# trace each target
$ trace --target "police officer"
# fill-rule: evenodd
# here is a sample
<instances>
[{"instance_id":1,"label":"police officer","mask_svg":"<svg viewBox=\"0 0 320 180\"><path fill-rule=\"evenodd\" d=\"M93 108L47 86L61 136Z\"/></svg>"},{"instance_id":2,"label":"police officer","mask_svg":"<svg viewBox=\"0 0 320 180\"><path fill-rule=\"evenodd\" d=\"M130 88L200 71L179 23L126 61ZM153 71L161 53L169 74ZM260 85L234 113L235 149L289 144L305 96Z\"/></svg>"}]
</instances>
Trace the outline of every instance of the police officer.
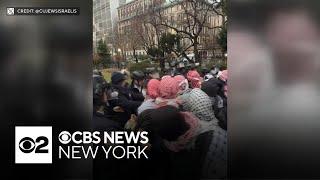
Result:
<instances>
[{"instance_id":1,"label":"police officer","mask_svg":"<svg viewBox=\"0 0 320 180\"><path fill-rule=\"evenodd\" d=\"M137 109L142 103L142 101L136 101L133 97L132 93L130 89L125 87L125 79L126 81L125 75L120 72L113 72L111 78L111 83L112 83L111 87L107 91L108 102L109 106L112 110L109 114L111 114L113 119L114 119L120 123L122 127L123 127L126 122L130 119L131 115L132 114L136 114Z\"/></svg>"},{"instance_id":2,"label":"police officer","mask_svg":"<svg viewBox=\"0 0 320 180\"><path fill-rule=\"evenodd\" d=\"M220 69L218 65L215 65L211 68L210 73L211 74L215 77L217 78L217 76L220 71Z\"/></svg>"},{"instance_id":3,"label":"police officer","mask_svg":"<svg viewBox=\"0 0 320 180\"><path fill-rule=\"evenodd\" d=\"M131 75L132 82L130 87L132 95L132 99L136 101L144 101L144 98L146 94L144 89L143 88L145 76L143 72L141 71L133 71Z\"/></svg>"},{"instance_id":4,"label":"police officer","mask_svg":"<svg viewBox=\"0 0 320 180\"><path fill-rule=\"evenodd\" d=\"M111 88L109 84L105 81L103 77L98 74L93 74L93 114L92 118L94 131L100 131L100 132L104 131L108 132L117 131L123 131L124 129L120 122L117 118L113 118L112 113L110 113L109 108L107 101L108 101L108 97L106 93ZM105 158L105 153L98 151L93 161L93 179L114 179L115 177L124 179L121 175L129 172L122 172L122 169L129 169L123 165L125 163L120 163L117 159L110 157L107 162ZM102 140L100 144L94 144L95 148L96 147L104 145ZM110 170L106 174L106 169Z\"/></svg>"},{"instance_id":5,"label":"police officer","mask_svg":"<svg viewBox=\"0 0 320 180\"><path fill-rule=\"evenodd\" d=\"M107 96L104 89L108 89L108 85L104 78L101 76L97 75L93 75L93 121L94 129L97 130L103 130L108 131L117 130L121 129L120 123L111 119L109 114L108 113L106 105L107 101Z\"/></svg>"}]
</instances>

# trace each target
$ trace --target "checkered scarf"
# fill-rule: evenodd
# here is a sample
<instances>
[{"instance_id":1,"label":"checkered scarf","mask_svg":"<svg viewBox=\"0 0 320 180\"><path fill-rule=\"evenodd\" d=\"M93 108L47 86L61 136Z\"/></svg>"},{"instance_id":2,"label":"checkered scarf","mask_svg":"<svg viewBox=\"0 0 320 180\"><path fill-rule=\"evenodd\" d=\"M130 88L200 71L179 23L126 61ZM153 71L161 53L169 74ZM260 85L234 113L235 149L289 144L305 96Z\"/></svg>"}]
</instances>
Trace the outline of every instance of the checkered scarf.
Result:
<instances>
[{"instance_id":1,"label":"checkered scarf","mask_svg":"<svg viewBox=\"0 0 320 180\"><path fill-rule=\"evenodd\" d=\"M180 75L175 76L174 78L177 82L179 87L179 91L178 94L180 94L180 95L187 91L189 89L189 85L187 80L184 76Z\"/></svg>"},{"instance_id":2,"label":"checkered scarf","mask_svg":"<svg viewBox=\"0 0 320 180\"><path fill-rule=\"evenodd\" d=\"M200 125L199 123L199 119L189 112L181 112L182 117L183 116L186 123L187 124L188 124L190 128L182 135L178 137L179 138L175 141L166 141L165 139L164 143L167 148L174 152L178 152L186 147L197 134L197 131Z\"/></svg>"},{"instance_id":3,"label":"checkered scarf","mask_svg":"<svg viewBox=\"0 0 320 180\"><path fill-rule=\"evenodd\" d=\"M148 82L147 87L147 93L150 98L153 99L157 98L159 95L159 89L160 81L156 79L152 79Z\"/></svg>"},{"instance_id":4,"label":"checkered scarf","mask_svg":"<svg viewBox=\"0 0 320 180\"><path fill-rule=\"evenodd\" d=\"M174 78L170 77L166 77L160 81L159 90L160 97L166 99L172 99L176 98L177 94L179 90L178 84L176 80Z\"/></svg>"},{"instance_id":5,"label":"checkered scarf","mask_svg":"<svg viewBox=\"0 0 320 180\"><path fill-rule=\"evenodd\" d=\"M192 70L187 73L187 78L190 82L192 88L200 88L201 86L201 78L199 74L196 70Z\"/></svg>"},{"instance_id":6,"label":"checkered scarf","mask_svg":"<svg viewBox=\"0 0 320 180\"><path fill-rule=\"evenodd\" d=\"M215 116L214 113L212 106L212 103L208 95L200 89L196 88L191 91L191 92L186 94L179 97L179 100L181 100L184 110L192 112L193 114L201 120L204 121L213 121L217 126L218 122L218 121Z\"/></svg>"}]
</instances>

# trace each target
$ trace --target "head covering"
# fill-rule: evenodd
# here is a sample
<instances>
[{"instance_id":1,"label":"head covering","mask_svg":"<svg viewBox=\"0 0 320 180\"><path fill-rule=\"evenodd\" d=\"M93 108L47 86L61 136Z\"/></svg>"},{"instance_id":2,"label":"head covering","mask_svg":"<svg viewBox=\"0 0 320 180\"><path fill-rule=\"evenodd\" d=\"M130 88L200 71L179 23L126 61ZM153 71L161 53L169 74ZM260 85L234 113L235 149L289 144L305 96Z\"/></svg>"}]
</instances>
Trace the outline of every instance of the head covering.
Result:
<instances>
[{"instance_id":1,"label":"head covering","mask_svg":"<svg viewBox=\"0 0 320 180\"><path fill-rule=\"evenodd\" d=\"M222 73L222 71L219 71L217 74L217 78L219 78Z\"/></svg>"},{"instance_id":2,"label":"head covering","mask_svg":"<svg viewBox=\"0 0 320 180\"><path fill-rule=\"evenodd\" d=\"M220 75L219 78L220 79L225 82L227 81L228 77L228 71L227 70L223 70Z\"/></svg>"},{"instance_id":3,"label":"head covering","mask_svg":"<svg viewBox=\"0 0 320 180\"><path fill-rule=\"evenodd\" d=\"M185 78L185 77L181 75L177 75L175 76L174 77L174 78L177 82L178 84L186 79Z\"/></svg>"},{"instance_id":4,"label":"head covering","mask_svg":"<svg viewBox=\"0 0 320 180\"><path fill-rule=\"evenodd\" d=\"M170 99L174 99L176 97L179 90L178 84L176 80L175 79L171 77L169 77L162 79L160 82L159 89L159 93L161 98Z\"/></svg>"},{"instance_id":5,"label":"head covering","mask_svg":"<svg viewBox=\"0 0 320 180\"><path fill-rule=\"evenodd\" d=\"M227 83L224 85L224 94L227 98L227 92L228 88L227 84L228 76L228 72L229 71L226 70L222 71L219 77L219 79Z\"/></svg>"},{"instance_id":6,"label":"head covering","mask_svg":"<svg viewBox=\"0 0 320 180\"><path fill-rule=\"evenodd\" d=\"M180 112L180 113L183 117L186 124L188 124L189 128L185 133L177 138L178 139L174 141L170 141L164 140L164 142L165 146L170 150L174 152L178 152L181 150L185 149L186 147L192 140L197 134L198 129L200 125L199 123L199 119L189 112Z\"/></svg>"},{"instance_id":7,"label":"head covering","mask_svg":"<svg viewBox=\"0 0 320 180\"><path fill-rule=\"evenodd\" d=\"M112 84L117 84L124 80L125 80L125 75L120 72L116 72L118 71L114 72L113 72L111 76L111 80Z\"/></svg>"},{"instance_id":8,"label":"head covering","mask_svg":"<svg viewBox=\"0 0 320 180\"><path fill-rule=\"evenodd\" d=\"M165 75L160 79L162 80L166 78L172 77L169 75Z\"/></svg>"},{"instance_id":9,"label":"head covering","mask_svg":"<svg viewBox=\"0 0 320 180\"><path fill-rule=\"evenodd\" d=\"M140 114L139 114L137 122L137 129L141 129L145 131L149 131L151 134L155 133L163 139L169 141L176 141L178 138L180 136L187 132L190 127L189 126L185 121L183 116L180 113L179 109L172 106L163 106L165 107L160 107L156 109L149 109L144 111Z\"/></svg>"},{"instance_id":10,"label":"head covering","mask_svg":"<svg viewBox=\"0 0 320 180\"><path fill-rule=\"evenodd\" d=\"M209 97L215 97L220 89L223 87L223 82L222 82L219 80L215 78L211 78L213 79L209 79L208 81L204 81L201 85L201 90L205 92Z\"/></svg>"},{"instance_id":11,"label":"head covering","mask_svg":"<svg viewBox=\"0 0 320 180\"><path fill-rule=\"evenodd\" d=\"M200 89L196 88L191 91L192 92L185 94L187 95L180 96L184 110L192 112L193 114L201 120L204 121L213 121L217 126L218 122L218 121L215 116L214 113L211 100L207 94Z\"/></svg>"},{"instance_id":12,"label":"head covering","mask_svg":"<svg viewBox=\"0 0 320 180\"><path fill-rule=\"evenodd\" d=\"M179 88L179 94L180 94L187 90L188 89L189 89L188 81L187 80L184 76L180 75L178 75L173 78L177 81Z\"/></svg>"},{"instance_id":13,"label":"head covering","mask_svg":"<svg viewBox=\"0 0 320 180\"><path fill-rule=\"evenodd\" d=\"M159 95L159 89L160 81L156 79L152 79L148 82L147 87L147 93L150 98L154 99L158 97Z\"/></svg>"},{"instance_id":14,"label":"head covering","mask_svg":"<svg viewBox=\"0 0 320 180\"><path fill-rule=\"evenodd\" d=\"M190 81L192 89L193 88L200 88L200 84L201 78L199 73L195 70L190 70L187 74L187 79Z\"/></svg>"}]
</instances>

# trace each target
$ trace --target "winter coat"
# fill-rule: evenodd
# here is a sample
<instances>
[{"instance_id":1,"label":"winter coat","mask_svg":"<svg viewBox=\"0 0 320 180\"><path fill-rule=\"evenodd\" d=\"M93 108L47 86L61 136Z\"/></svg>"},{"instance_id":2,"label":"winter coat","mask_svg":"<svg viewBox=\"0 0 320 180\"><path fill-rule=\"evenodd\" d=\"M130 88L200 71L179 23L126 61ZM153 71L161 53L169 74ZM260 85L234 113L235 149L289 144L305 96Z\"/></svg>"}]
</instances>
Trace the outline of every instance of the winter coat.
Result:
<instances>
[{"instance_id":1,"label":"winter coat","mask_svg":"<svg viewBox=\"0 0 320 180\"><path fill-rule=\"evenodd\" d=\"M144 101L145 98L142 92L142 89L138 89L138 88L132 85L131 86L130 91L132 100L137 101Z\"/></svg>"},{"instance_id":2,"label":"winter coat","mask_svg":"<svg viewBox=\"0 0 320 180\"><path fill-rule=\"evenodd\" d=\"M118 121L122 126L130 119L131 115L132 114L136 114L137 110L137 109L142 103L142 101L134 101L132 97L132 95L130 89L123 87L115 85L113 85L111 91L115 92L116 96L109 100L108 101L108 105L109 113L112 117L112 119L114 119ZM113 109L118 106L119 107L121 107L122 111L123 112L115 112Z\"/></svg>"}]
</instances>

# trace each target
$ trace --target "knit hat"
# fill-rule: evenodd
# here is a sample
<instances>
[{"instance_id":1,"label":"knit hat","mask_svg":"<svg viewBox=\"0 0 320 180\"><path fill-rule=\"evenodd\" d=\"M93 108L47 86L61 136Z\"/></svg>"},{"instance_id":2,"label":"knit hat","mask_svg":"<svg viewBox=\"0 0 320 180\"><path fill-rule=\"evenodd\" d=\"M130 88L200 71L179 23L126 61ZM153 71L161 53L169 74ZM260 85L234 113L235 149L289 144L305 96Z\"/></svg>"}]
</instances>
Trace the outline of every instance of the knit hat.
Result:
<instances>
[{"instance_id":1,"label":"knit hat","mask_svg":"<svg viewBox=\"0 0 320 180\"><path fill-rule=\"evenodd\" d=\"M111 76L111 80L112 84L117 84L124 80L125 80L125 75L120 72L116 72L118 71L114 72L113 72Z\"/></svg>"},{"instance_id":2,"label":"knit hat","mask_svg":"<svg viewBox=\"0 0 320 180\"><path fill-rule=\"evenodd\" d=\"M193 88L200 88L200 84L201 80L200 74L195 70L190 70L187 74L187 79L190 81L192 89Z\"/></svg>"},{"instance_id":3,"label":"knit hat","mask_svg":"<svg viewBox=\"0 0 320 180\"><path fill-rule=\"evenodd\" d=\"M174 99L176 97L179 90L178 84L176 80L174 78L170 77L166 77L160 81L159 90L160 97L167 99Z\"/></svg>"},{"instance_id":4,"label":"knit hat","mask_svg":"<svg viewBox=\"0 0 320 180\"><path fill-rule=\"evenodd\" d=\"M200 89L196 88L189 93L183 96L181 96L181 99L183 107L184 110L192 112L193 114L201 120L204 121L214 121L217 126L218 122L218 121L215 116L214 113L212 106L212 103L208 95Z\"/></svg>"},{"instance_id":5,"label":"knit hat","mask_svg":"<svg viewBox=\"0 0 320 180\"><path fill-rule=\"evenodd\" d=\"M159 89L160 81L156 79L152 79L148 82L147 87L147 93L150 98L154 99L158 97L159 95Z\"/></svg>"}]
</instances>

